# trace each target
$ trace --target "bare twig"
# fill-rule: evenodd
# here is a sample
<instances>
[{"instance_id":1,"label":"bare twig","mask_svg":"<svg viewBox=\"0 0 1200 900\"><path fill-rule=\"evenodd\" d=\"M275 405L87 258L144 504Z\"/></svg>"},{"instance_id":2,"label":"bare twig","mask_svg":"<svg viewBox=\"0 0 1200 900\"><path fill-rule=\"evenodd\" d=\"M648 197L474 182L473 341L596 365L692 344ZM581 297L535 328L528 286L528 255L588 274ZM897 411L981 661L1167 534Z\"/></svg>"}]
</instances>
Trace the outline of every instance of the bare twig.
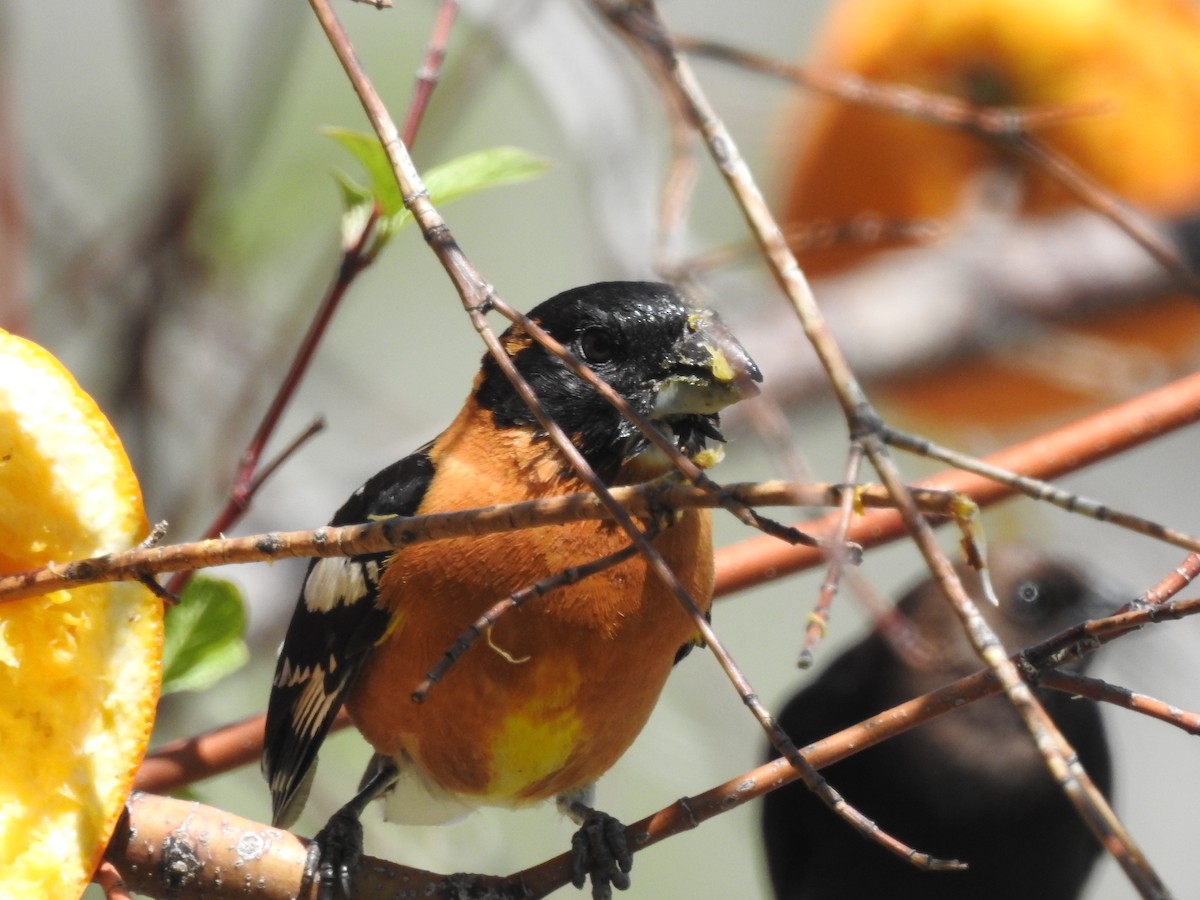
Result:
<instances>
[{"instance_id":1,"label":"bare twig","mask_svg":"<svg viewBox=\"0 0 1200 900\"><path fill-rule=\"evenodd\" d=\"M866 213L846 221L825 221L790 224L784 228L785 240L799 253L836 245L868 245L897 242L924 243L944 235L945 229L938 221L930 219L908 220L888 220L871 213ZM664 270L672 277L694 277L718 268L758 260L760 251L750 240L736 243L710 248L678 262Z\"/></svg>"},{"instance_id":2,"label":"bare twig","mask_svg":"<svg viewBox=\"0 0 1200 900\"><path fill-rule=\"evenodd\" d=\"M803 644L798 662L799 667L806 668L812 664L814 649L826 633L831 606L838 589L846 562L846 556L835 548L831 552L829 565L819 591L816 604L809 616ZM855 509L854 491L845 491L834 532L835 540L831 543L834 548L844 544ZM863 449L858 443L852 443L849 450L844 478L844 482L848 485L857 484L863 459Z\"/></svg>"},{"instance_id":3,"label":"bare twig","mask_svg":"<svg viewBox=\"0 0 1200 900\"><path fill-rule=\"evenodd\" d=\"M1045 481L1108 458L1197 421L1200 416L1200 375L1192 375L988 456L981 463L996 470ZM767 580L765 572L774 577L814 565L821 557L806 547L789 548L763 538L752 538L718 551L718 564L723 574L718 593L733 593ZM913 485L967 495L982 508L1016 494L1016 487L981 474L967 473L954 469L917 482ZM904 534L904 525L894 510L870 512L856 520L847 537L865 547L889 542ZM828 534L835 525L831 516L799 525L813 534Z\"/></svg>"},{"instance_id":4,"label":"bare twig","mask_svg":"<svg viewBox=\"0 0 1200 900\"><path fill-rule=\"evenodd\" d=\"M441 0L427 46L425 57L418 72L414 91L401 133L401 137L405 145L411 147L415 140L429 102L439 81L449 39L458 10L457 0Z\"/></svg>"},{"instance_id":5,"label":"bare twig","mask_svg":"<svg viewBox=\"0 0 1200 900\"><path fill-rule=\"evenodd\" d=\"M148 753L138 770L134 785L136 790L152 793L167 793L217 774L257 762L261 759L265 716L257 714L235 723L224 725L206 732L171 742ZM342 727L349 723L344 711L340 718Z\"/></svg>"},{"instance_id":6,"label":"bare twig","mask_svg":"<svg viewBox=\"0 0 1200 900\"><path fill-rule=\"evenodd\" d=\"M1027 649L1020 654L1020 665L1025 671L1040 672L1050 667L1071 663L1102 645L1148 625L1185 618L1200 612L1200 598L1171 600L1156 604L1145 604L1135 600L1108 616L1078 624Z\"/></svg>"},{"instance_id":7,"label":"bare twig","mask_svg":"<svg viewBox=\"0 0 1200 900\"><path fill-rule=\"evenodd\" d=\"M674 44L679 51L736 65L742 68L774 76L846 102L874 108L937 125L941 125L992 138L1008 138L1016 129L1037 130L1085 115L1093 115L1105 111L1103 104L1047 105L1020 109L979 106L960 97L923 90L907 84L872 81L850 72L805 67L711 40L675 35Z\"/></svg>"},{"instance_id":8,"label":"bare twig","mask_svg":"<svg viewBox=\"0 0 1200 900\"><path fill-rule=\"evenodd\" d=\"M1113 509L1101 502L1077 495L1041 480L1016 474L938 445L927 439L885 427L880 432L887 443L946 463L962 471L975 473L1038 500L1048 502L1065 510L1118 526L1187 549L1200 550L1200 538L1162 525L1152 520ZM1200 418L1200 409L1195 414Z\"/></svg>"},{"instance_id":9,"label":"bare twig","mask_svg":"<svg viewBox=\"0 0 1200 900\"><path fill-rule=\"evenodd\" d=\"M139 548L74 562L52 563L36 570L0 576L0 603L90 583L137 579L143 576L223 565L289 558L342 556L382 552L426 541L496 533L582 520L610 518L612 513L603 499L593 494L581 493L430 515L394 518L366 524L205 540L183 544ZM719 502L710 491L687 485L660 482L612 489L610 494L625 517L653 516L663 509L713 507ZM842 485L801 485L784 482L766 482L761 484L729 485L721 489L734 500L762 505L837 505L841 500ZM946 516L953 500L937 492L923 493L924 507L931 515ZM861 492L862 503L869 506L890 502L880 490Z\"/></svg>"},{"instance_id":10,"label":"bare twig","mask_svg":"<svg viewBox=\"0 0 1200 900\"><path fill-rule=\"evenodd\" d=\"M1100 679L1058 670L1052 670L1043 675L1038 682L1041 686L1100 702L1104 702L1157 719L1181 729L1191 735L1200 736L1200 714L1184 710L1151 697L1109 683Z\"/></svg>"},{"instance_id":11,"label":"bare twig","mask_svg":"<svg viewBox=\"0 0 1200 900\"><path fill-rule=\"evenodd\" d=\"M616 0L595 0L597 7L653 68L660 69L691 121L706 142L712 158L734 191L759 243L775 265L774 270L796 308L805 332L837 386L839 401L851 423L868 404L823 323L805 279L788 250L732 138L708 104L685 61L675 55L666 28L652 2L621 3ZM958 863L935 860L917 852L879 830L871 821L850 806L799 756L788 737L773 720L758 716L774 747L795 767L802 772L805 784L828 806L866 836L914 864L934 868ZM863 445L875 462L873 448ZM852 423L852 437L857 435Z\"/></svg>"},{"instance_id":12,"label":"bare twig","mask_svg":"<svg viewBox=\"0 0 1200 900\"><path fill-rule=\"evenodd\" d=\"M1008 143L1021 155L1032 162L1087 205L1110 220L1155 259L1172 277L1179 286L1195 298L1200 297L1200 280L1180 258L1178 253L1125 202L1084 173L1067 158L1033 137L1022 128L1013 130L1008 137Z\"/></svg>"},{"instance_id":13,"label":"bare twig","mask_svg":"<svg viewBox=\"0 0 1200 900\"><path fill-rule=\"evenodd\" d=\"M1200 574L1200 554L1194 552L1189 554L1179 565L1155 585L1145 591L1139 598L1139 602L1151 605L1160 604L1168 600L1195 580Z\"/></svg>"}]
</instances>

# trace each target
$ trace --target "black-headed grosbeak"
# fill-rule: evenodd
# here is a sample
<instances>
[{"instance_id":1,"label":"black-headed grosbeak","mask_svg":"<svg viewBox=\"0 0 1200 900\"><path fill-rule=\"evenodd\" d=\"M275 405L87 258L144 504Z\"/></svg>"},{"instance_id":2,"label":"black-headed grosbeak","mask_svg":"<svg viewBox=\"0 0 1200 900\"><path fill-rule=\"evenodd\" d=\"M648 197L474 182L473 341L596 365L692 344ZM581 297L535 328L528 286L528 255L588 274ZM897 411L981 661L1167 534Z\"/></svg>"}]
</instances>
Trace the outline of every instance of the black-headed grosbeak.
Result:
<instances>
[{"instance_id":1,"label":"black-headed grosbeak","mask_svg":"<svg viewBox=\"0 0 1200 900\"><path fill-rule=\"evenodd\" d=\"M1006 697L991 697L950 713L835 764L822 772L846 799L888 831L934 856L964 860L969 868L963 872L925 872L887 853L840 822L800 783L769 793L764 801L762 825L772 883L778 900L830 900L853 897L886 897L890 900L996 900L1021 896L1073 899L1080 891L1102 849L1047 770L1040 753ZM789 700L778 721L799 747L979 670L983 666L936 581L925 580L908 592L898 604L924 645L920 667L904 662L879 631L871 634L836 658L817 679ZM1113 611L1121 602L1075 568L1037 549L1017 544L993 547L989 561L1000 606L979 605L1009 652L1026 647L1082 620ZM1045 689L1037 694L1104 795L1111 796L1112 776L1108 745L1096 703ZM960 564L957 572L974 597L981 597L978 573Z\"/></svg>"},{"instance_id":2,"label":"black-headed grosbeak","mask_svg":"<svg viewBox=\"0 0 1200 900\"><path fill-rule=\"evenodd\" d=\"M485 638L463 655L421 705L410 694L463 630L495 602L548 576L618 551L630 540L612 521L582 521L556 527L426 543L387 553L312 561L279 657L267 715L263 768L272 790L275 825L289 825L305 802L319 747L341 705L376 752L355 798L338 812L316 838L308 871L331 897L336 883L349 892L349 875L361 850L360 814L370 800L387 794L389 819L420 823L449 822L479 805L522 806L552 798L583 827L574 844L579 887L590 874L595 897L627 885L630 860L615 820L590 808L590 787L629 747L646 722L677 656L698 639L693 621L640 555L521 607L499 621ZM669 285L612 281L568 290L535 307L528 315L693 457L717 438L718 410L757 392L760 370L711 312L690 307ZM485 357L467 402L450 427L425 447L379 472L356 491L331 520L336 525L488 506L587 490L489 355ZM543 405L606 485L638 483L668 472L668 459L602 397L516 324L502 335L502 344ZM709 513L681 511L652 541L702 611L711 606L713 567Z\"/></svg>"}]
</instances>

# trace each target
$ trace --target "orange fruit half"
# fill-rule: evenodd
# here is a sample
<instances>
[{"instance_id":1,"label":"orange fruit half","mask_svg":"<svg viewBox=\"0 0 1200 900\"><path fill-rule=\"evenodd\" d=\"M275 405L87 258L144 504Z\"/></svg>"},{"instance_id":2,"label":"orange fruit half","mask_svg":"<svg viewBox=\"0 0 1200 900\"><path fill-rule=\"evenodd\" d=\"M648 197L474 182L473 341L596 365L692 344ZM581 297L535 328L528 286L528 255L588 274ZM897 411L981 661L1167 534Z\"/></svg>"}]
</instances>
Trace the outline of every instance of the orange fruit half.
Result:
<instances>
[{"instance_id":1,"label":"orange fruit half","mask_svg":"<svg viewBox=\"0 0 1200 900\"><path fill-rule=\"evenodd\" d=\"M139 583L113 583L88 586L0 604L0 729L4 758L0 771L0 898L69 898L81 895L107 844L149 740L159 690L162 637L162 602ZM0 575L131 548L144 538L148 530L140 489L117 435L98 407L52 355L35 344L0 330Z\"/></svg>"}]
</instances>

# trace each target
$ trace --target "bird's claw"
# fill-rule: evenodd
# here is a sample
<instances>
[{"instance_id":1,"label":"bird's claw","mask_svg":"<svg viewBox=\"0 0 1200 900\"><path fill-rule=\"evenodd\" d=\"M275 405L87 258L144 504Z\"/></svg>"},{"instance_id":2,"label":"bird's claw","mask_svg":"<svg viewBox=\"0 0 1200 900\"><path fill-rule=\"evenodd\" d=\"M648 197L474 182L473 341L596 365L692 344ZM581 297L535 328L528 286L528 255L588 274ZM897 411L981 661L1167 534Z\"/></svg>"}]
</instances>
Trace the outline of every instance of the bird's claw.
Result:
<instances>
[{"instance_id":1,"label":"bird's claw","mask_svg":"<svg viewBox=\"0 0 1200 900\"><path fill-rule=\"evenodd\" d=\"M615 818L605 813L593 810L589 813L581 826L572 838L572 882L576 888L582 889L590 876L593 900L611 900L613 887L625 891L631 884L629 875L632 865L632 855L629 850L624 826Z\"/></svg>"},{"instance_id":2,"label":"bird's claw","mask_svg":"<svg viewBox=\"0 0 1200 900\"><path fill-rule=\"evenodd\" d=\"M353 897L351 879L362 855L363 839L363 828L357 817L345 810L334 814L309 845L305 864L304 877L306 883L316 883L318 900L334 900L339 886L343 898Z\"/></svg>"}]
</instances>

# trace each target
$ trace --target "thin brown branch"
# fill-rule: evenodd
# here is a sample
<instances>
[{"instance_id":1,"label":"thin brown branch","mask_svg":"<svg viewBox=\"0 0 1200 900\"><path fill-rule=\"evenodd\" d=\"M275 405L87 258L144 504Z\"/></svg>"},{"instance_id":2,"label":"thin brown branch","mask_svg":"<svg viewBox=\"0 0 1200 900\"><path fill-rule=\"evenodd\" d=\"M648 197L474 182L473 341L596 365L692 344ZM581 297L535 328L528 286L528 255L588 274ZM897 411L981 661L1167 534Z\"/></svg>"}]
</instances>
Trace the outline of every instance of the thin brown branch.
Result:
<instances>
[{"instance_id":1,"label":"thin brown branch","mask_svg":"<svg viewBox=\"0 0 1200 900\"><path fill-rule=\"evenodd\" d=\"M312 530L268 533L163 546L146 546L82 560L51 563L38 569L0 576L0 603L88 584L140 579L161 573L278 559L344 556L383 552L423 542L565 524L569 522L613 517L602 498L587 492L508 504L411 517L398 517L362 525L326 526ZM711 508L720 501L705 489L663 481L611 489L611 493L623 512L636 518L653 517L671 509ZM723 492L734 500L764 506L838 506L847 486L826 484L811 485L773 482L722 485ZM918 491L918 500L924 513L936 518L954 518L963 499L937 491ZM857 502L866 507L888 506L892 502L878 486L853 487Z\"/></svg>"},{"instance_id":2,"label":"thin brown branch","mask_svg":"<svg viewBox=\"0 0 1200 900\"><path fill-rule=\"evenodd\" d=\"M151 575L223 565L290 558L344 556L387 551L422 542L555 525L575 521L613 517L601 497L586 492L515 503L422 516L400 517L359 525L322 527L311 531L272 532L235 538L212 539L176 545L143 547L84 560L54 563L35 570L0 576L0 603L86 584L135 579ZM612 489L611 495L625 516L643 517L655 515L663 510L714 506L719 501L708 491L698 487L661 482ZM760 484L727 485L722 489L735 500L762 505L838 505L843 486L767 482ZM953 500L935 492L924 493L925 509L932 515L947 516ZM868 506L890 502L879 490L860 491L860 500Z\"/></svg>"},{"instance_id":3,"label":"thin brown branch","mask_svg":"<svg viewBox=\"0 0 1200 900\"><path fill-rule=\"evenodd\" d=\"M1017 474L938 445L927 439L885 427L880 431L884 441L891 445L950 464L959 470L980 475L1034 499L1050 503L1065 510L1124 528L1190 550L1200 550L1200 538L1165 526L1152 520L1111 508L1103 503L1071 493L1039 479ZM1196 416L1200 418L1200 410L1195 410Z\"/></svg>"},{"instance_id":4,"label":"thin brown branch","mask_svg":"<svg viewBox=\"0 0 1200 900\"><path fill-rule=\"evenodd\" d=\"M425 56L417 75L414 91L402 129L401 138L406 146L411 147L415 140L426 110L440 78L449 39L458 11L458 0L440 0L437 14L427 45Z\"/></svg>"},{"instance_id":5,"label":"thin brown branch","mask_svg":"<svg viewBox=\"0 0 1200 900\"><path fill-rule=\"evenodd\" d=\"M326 425L324 417L318 416L302 431L298 434L273 458L263 465L254 473L248 486L248 494L253 496L267 480L310 440L322 431ZM207 535L211 537L216 535Z\"/></svg>"},{"instance_id":6,"label":"thin brown branch","mask_svg":"<svg viewBox=\"0 0 1200 900\"><path fill-rule=\"evenodd\" d=\"M358 275L373 262L376 232L380 221L380 211L377 207L372 210L356 236L344 247L337 273L310 323L286 373L254 434L240 458L226 504L204 532L204 538L214 538L225 533L244 515L256 493L268 477L315 432L313 425L308 428L263 470L259 471L261 457L283 414L309 368L318 346L349 288ZM189 570L181 570L168 582L167 591L173 594L180 594L189 577Z\"/></svg>"},{"instance_id":7,"label":"thin brown branch","mask_svg":"<svg viewBox=\"0 0 1200 900\"><path fill-rule=\"evenodd\" d=\"M978 106L960 97L924 90L907 84L873 81L850 72L805 67L715 41L677 35L673 41L679 51L736 65L745 69L767 74L846 102L873 108L929 123L953 128L989 138L1009 140L1015 132L1039 130L1077 117L1102 113L1107 109L1103 104L1049 105L1022 108Z\"/></svg>"},{"instance_id":8,"label":"thin brown branch","mask_svg":"<svg viewBox=\"0 0 1200 900\"><path fill-rule=\"evenodd\" d=\"M1178 253L1125 202L1083 172L1070 160L1027 133L1023 128L1012 133L1008 142L1020 154L1050 176L1088 206L1114 223L1168 272L1180 288L1196 298L1200 298L1200 280L1180 258Z\"/></svg>"},{"instance_id":9,"label":"thin brown branch","mask_svg":"<svg viewBox=\"0 0 1200 900\"><path fill-rule=\"evenodd\" d=\"M1157 605L1165 602L1173 597L1200 576L1200 554L1192 552L1182 562L1155 585L1143 592L1139 598L1140 602L1150 605Z\"/></svg>"},{"instance_id":10,"label":"thin brown branch","mask_svg":"<svg viewBox=\"0 0 1200 900\"><path fill-rule=\"evenodd\" d=\"M998 470L1043 481L1066 474L1148 442L1200 420L1200 374L1187 377L1044 434L989 455L982 462ZM782 546L765 538L752 538L717 552L719 579L717 589L719 595L729 594L817 564L821 556L808 548ZM922 480L913 485L968 496L982 508L1014 495L1016 488L986 476L952 469ZM846 537L866 547L892 542L905 534L903 523L893 510L878 510L858 517ZM815 534L828 534L835 524L833 516L798 524L802 529Z\"/></svg>"},{"instance_id":11,"label":"thin brown branch","mask_svg":"<svg viewBox=\"0 0 1200 900\"><path fill-rule=\"evenodd\" d=\"M816 604L809 615L803 644L798 663L799 667L806 668L811 665L815 648L825 635L831 607L838 590L847 561L845 554L833 549L824 579L820 587ZM843 496L837 519L832 546L836 548L845 544L852 518L856 510L854 492L848 490ZM857 484L864 456L862 447L856 442L850 445L843 481L847 484Z\"/></svg>"},{"instance_id":12,"label":"thin brown branch","mask_svg":"<svg viewBox=\"0 0 1200 900\"><path fill-rule=\"evenodd\" d=\"M1072 662L1102 645L1152 624L1182 619L1200 612L1200 599L1179 599L1151 605L1133 601L1107 617L1086 621L1021 652L1020 666L1028 671L1037 672Z\"/></svg>"},{"instance_id":13,"label":"thin brown branch","mask_svg":"<svg viewBox=\"0 0 1200 900\"><path fill-rule=\"evenodd\" d=\"M836 245L871 245L896 242L925 243L944 235L946 229L939 221L930 219L915 219L889 220L872 213L866 213L846 221L823 221L791 224L784 228L785 240L798 252L805 252ZM678 262L666 270L671 277L694 277L719 268L760 259L760 249L751 241L742 241L708 249Z\"/></svg>"},{"instance_id":14,"label":"thin brown branch","mask_svg":"<svg viewBox=\"0 0 1200 900\"><path fill-rule=\"evenodd\" d=\"M237 722L218 727L207 732L171 742L148 753L139 768L133 785L136 790L152 793L167 793L212 776L256 762L261 758L263 738L264 717L259 713ZM343 714L344 724L348 724L348 719Z\"/></svg>"},{"instance_id":15,"label":"thin brown branch","mask_svg":"<svg viewBox=\"0 0 1200 900\"><path fill-rule=\"evenodd\" d=\"M309 367L313 356L331 321L355 278L374 258L369 252L380 217L380 211L375 208L354 240L345 248L336 274L307 329L283 379L260 423L240 459L228 503L205 532L205 537L213 537L224 532L241 517L252 498L255 473L264 450Z\"/></svg>"},{"instance_id":16,"label":"thin brown branch","mask_svg":"<svg viewBox=\"0 0 1200 900\"><path fill-rule=\"evenodd\" d=\"M1200 736L1200 714L1184 710L1151 697L1109 683L1103 680L1074 673L1052 670L1041 677L1040 682L1042 686L1099 702L1104 702L1145 715L1174 726L1194 736Z\"/></svg>"}]
</instances>

